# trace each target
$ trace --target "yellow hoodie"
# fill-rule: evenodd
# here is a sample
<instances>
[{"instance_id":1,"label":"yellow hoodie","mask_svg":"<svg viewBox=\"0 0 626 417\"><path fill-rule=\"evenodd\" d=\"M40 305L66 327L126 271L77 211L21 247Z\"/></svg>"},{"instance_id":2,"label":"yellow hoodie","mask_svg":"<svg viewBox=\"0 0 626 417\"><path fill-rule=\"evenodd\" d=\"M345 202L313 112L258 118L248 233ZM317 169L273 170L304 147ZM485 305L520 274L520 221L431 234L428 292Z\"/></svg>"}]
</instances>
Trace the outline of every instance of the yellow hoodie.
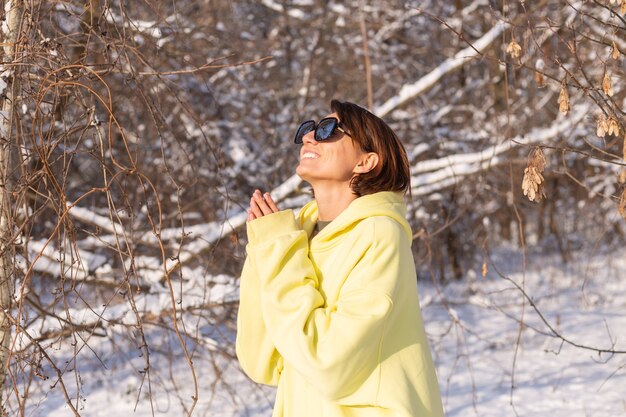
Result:
<instances>
[{"instance_id":1,"label":"yellow hoodie","mask_svg":"<svg viewBox=\"0 0 626 417\"><path fill-rule=\"evenodd\" d=\"M307 203L296 218L291 210L280 211L248 223L247 259L241 276L236 351L242 368L255 382L278 386L273 417L443 417L439 388L419 308L414 263L411 250L412 232L405 218L406 209L401 193L381 192L358 198L318 234L309 240L318 216L316 202Z\"/></svg>"}]
</instances>

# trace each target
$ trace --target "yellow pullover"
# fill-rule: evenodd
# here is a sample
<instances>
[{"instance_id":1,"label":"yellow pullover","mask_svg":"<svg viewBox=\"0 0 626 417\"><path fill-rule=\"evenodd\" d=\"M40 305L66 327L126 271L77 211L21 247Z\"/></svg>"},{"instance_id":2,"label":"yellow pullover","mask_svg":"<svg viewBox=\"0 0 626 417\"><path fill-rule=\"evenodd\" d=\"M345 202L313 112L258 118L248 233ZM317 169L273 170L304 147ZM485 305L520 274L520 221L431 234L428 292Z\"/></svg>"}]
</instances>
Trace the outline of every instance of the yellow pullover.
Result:
<instances>
[{"instance_id":1,"label":"yellow pullover","mask_svg":"<svg viewBox=\"0 0 626 417\"><path fill-rule=\"evenodd\" d=\"M318 234L309 241L318 215L315 201L306 205L296 218L291 210L285 210L248 222L247 258L241 275L236 352L243 369L255 382L278 386L272 417L443 417L438 383L426 337L418 301L416 276L411 248L412 232L405 218L406 210L401 193L381 192L358 198Z\"/></svg>"}]
</instances>

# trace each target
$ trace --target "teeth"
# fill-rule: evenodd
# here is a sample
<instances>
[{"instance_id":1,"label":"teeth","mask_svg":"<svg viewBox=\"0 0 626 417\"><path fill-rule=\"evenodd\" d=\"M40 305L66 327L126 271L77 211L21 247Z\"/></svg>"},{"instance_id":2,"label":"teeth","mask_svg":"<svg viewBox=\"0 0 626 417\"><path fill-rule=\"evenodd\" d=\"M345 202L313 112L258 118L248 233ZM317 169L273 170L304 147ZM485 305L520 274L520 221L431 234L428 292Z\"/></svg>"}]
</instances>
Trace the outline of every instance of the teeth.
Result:
<instances>
[{"instance_id":1,"label":"teeth","mask_svg":"<svg viewBox=\"0 0 626 417\"><path fill-rule=\"evenodd\" d=\"M307 152L302 155L301 159L314 159L318 157L318 155L314 153L310 152Z\"/></svg>"}]
</instances>

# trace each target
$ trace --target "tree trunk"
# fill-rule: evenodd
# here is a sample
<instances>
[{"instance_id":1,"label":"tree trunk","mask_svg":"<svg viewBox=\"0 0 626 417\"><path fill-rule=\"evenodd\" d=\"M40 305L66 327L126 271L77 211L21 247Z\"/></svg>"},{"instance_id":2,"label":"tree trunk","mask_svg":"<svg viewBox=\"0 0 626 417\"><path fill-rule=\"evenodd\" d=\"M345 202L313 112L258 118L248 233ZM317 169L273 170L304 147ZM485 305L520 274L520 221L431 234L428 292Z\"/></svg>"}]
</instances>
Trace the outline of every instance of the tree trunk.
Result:
<instances>
[{"instance_id":1,"label":"tree trunk","mask_svg":"<svg viewBox=\"0 0 626 417\"><path fill-rule=\"evenodd\" d=\"M15 67L11 65L15 60L18 53L17 41L23 14L23 0L13 0L8 2L3 0L1 3L4 11L6 5L10 3L10 8L5 17L7 22L6 31L0 32L0 42L3 47L0 53L0 62L5 63L0 66L0 71L6 84L4 93L0 97L0 104L2 108L0 115L0 399L5 389L6 373L10 353L11 333L11 325L8 314L10 314L14 272L14 240L12 236L10 198L10 192L7 188L10 156L12 139L12 125L15 93L17 89L17 80L15 76Z\"/></svg>"}]
</instances>

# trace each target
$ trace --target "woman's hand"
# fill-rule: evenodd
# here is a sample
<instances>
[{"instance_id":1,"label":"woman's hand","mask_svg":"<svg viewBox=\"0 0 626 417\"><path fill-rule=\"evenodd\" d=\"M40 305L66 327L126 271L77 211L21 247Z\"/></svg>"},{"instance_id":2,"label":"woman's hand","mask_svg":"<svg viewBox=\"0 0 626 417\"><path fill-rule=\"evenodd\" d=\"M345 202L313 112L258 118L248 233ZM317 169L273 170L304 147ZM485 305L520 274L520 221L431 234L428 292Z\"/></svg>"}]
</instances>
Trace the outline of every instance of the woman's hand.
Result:
<instances>
[{"instance_id":1,"label":"woman's hand","mask_svg":"<svg viewBox=\"0 0 626 417\"><path fill-rule=\"evenodd\" d=\"M274 213L280 211L274 202L269 193L262 194L261 191L257 189L253 194L250 201L250 207L248 211L248 222L266 215Z\"/></svg>"}]
</instances>

